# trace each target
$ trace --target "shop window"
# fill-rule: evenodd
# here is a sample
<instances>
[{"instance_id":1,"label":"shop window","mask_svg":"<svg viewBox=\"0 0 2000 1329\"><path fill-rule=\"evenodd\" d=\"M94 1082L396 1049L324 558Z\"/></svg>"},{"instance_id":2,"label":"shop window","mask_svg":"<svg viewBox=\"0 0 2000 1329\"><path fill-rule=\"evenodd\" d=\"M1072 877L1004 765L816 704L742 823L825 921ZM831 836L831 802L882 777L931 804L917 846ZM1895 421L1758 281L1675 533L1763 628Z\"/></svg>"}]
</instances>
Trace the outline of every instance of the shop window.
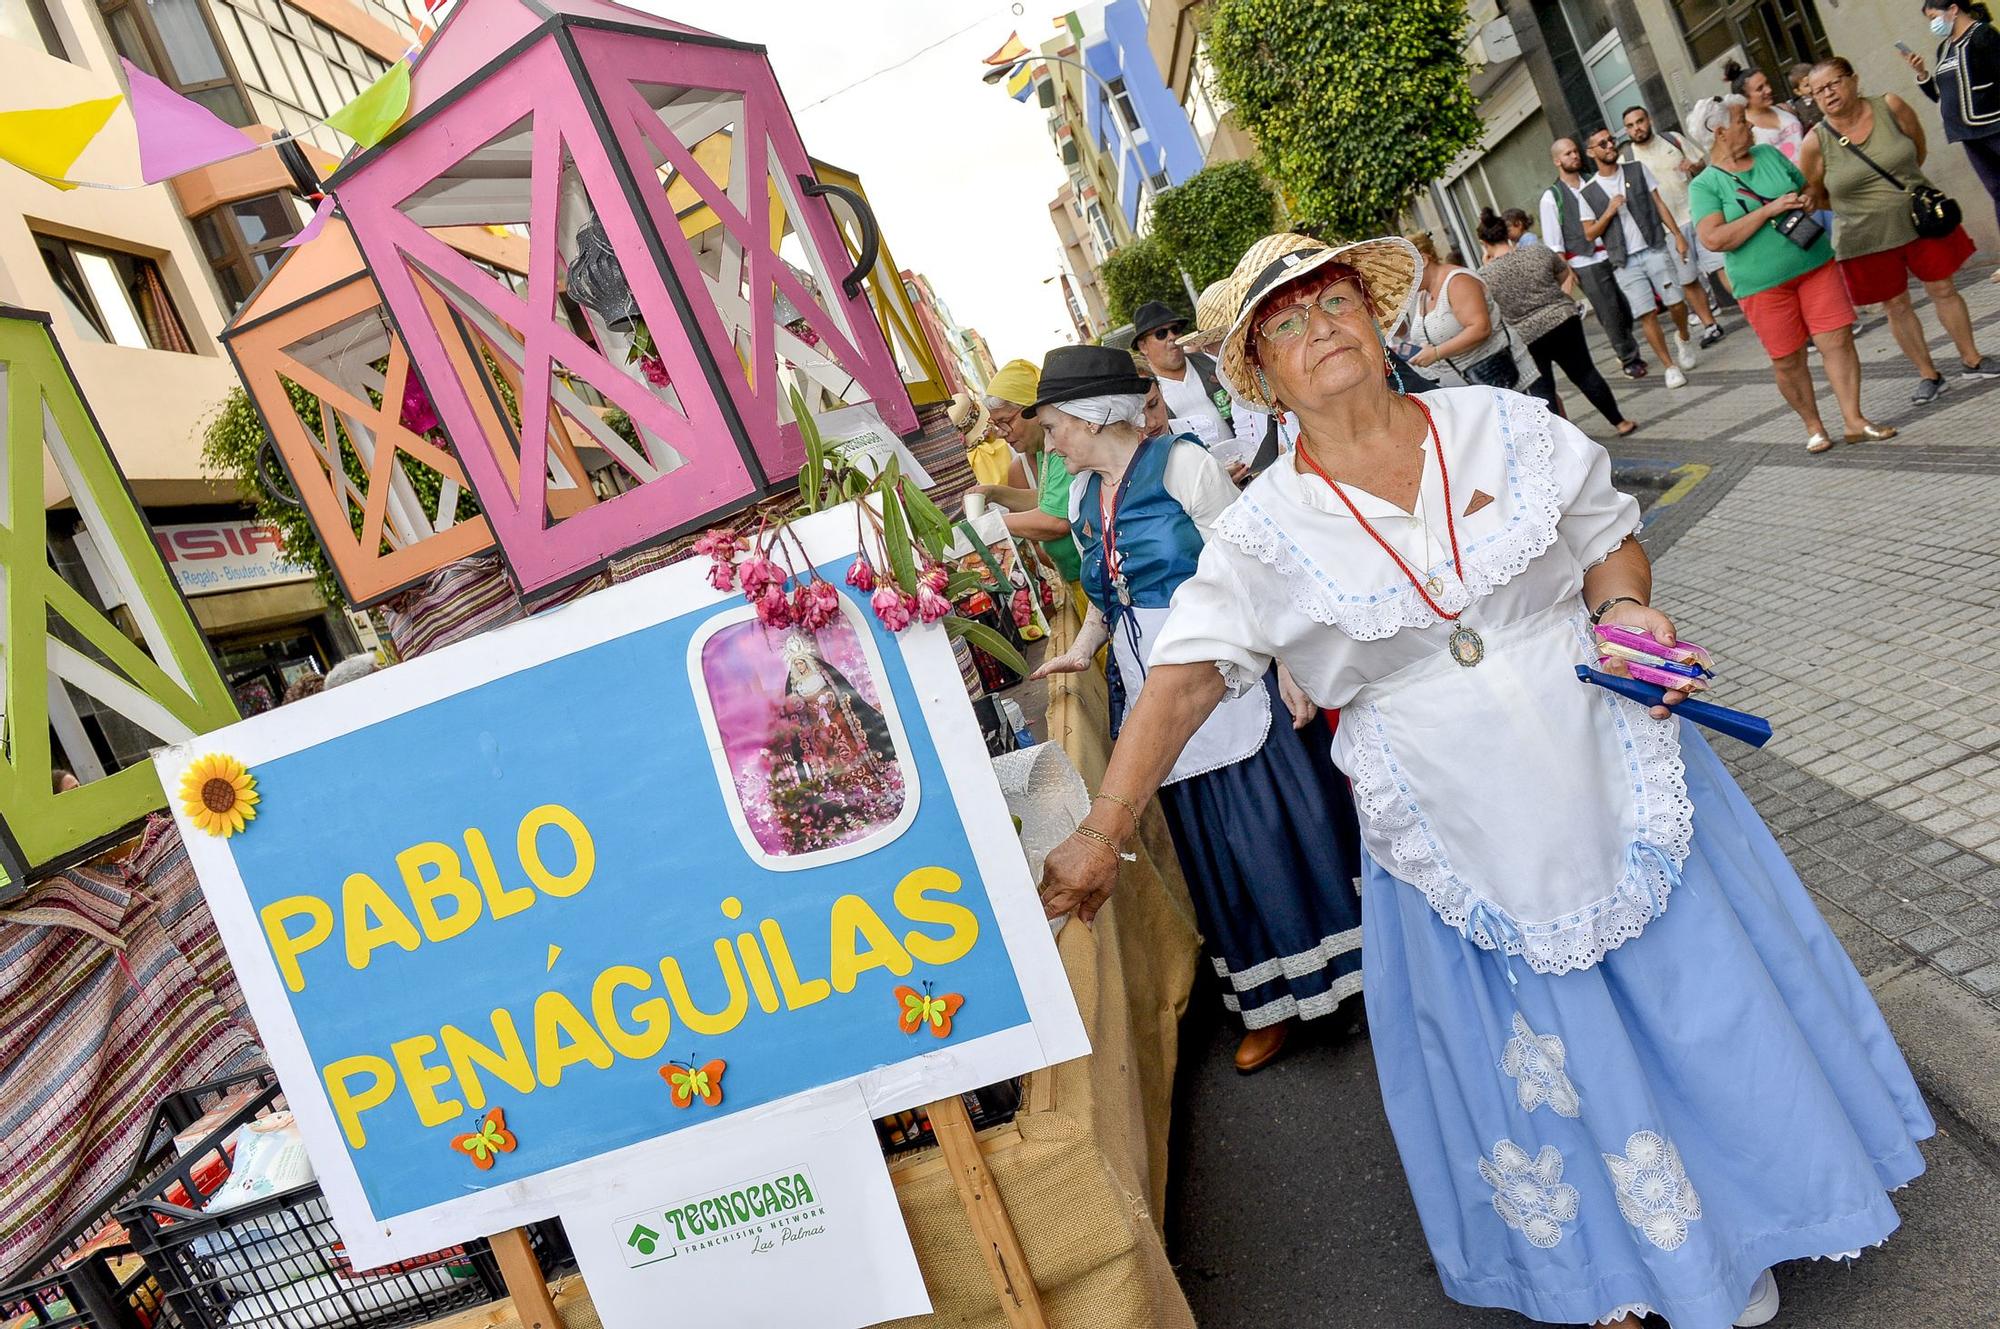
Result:
<instances>
[{"instance_id":1,"label":"shop window","mask_svg":"<svg viewBox=\"0 0 2000 1329\"><path fill-rule=\"evenodd\" d=\"M0 4L0 37L42 47L48 54L64 60L70 59L61 31L55 20L48 0L7 0Z\"/></svg>"},{"instance_id":2,"label":"shop window","mask_svg":"<svg viewBox=\"0 0 2000 1329\"><path fill-rule=\"evenodd\" d=\"M119 54L233 125L243 127L252 124L248 103L218 42L204 0L100 0L100 8Z\"/></svg>"},{"instance_id":3,"label":"shop window","mask_svg":"<svg viewBox=\"0 0 2000 1329\"><path fill-rule=\"evenodd\" d=\"M150 258L39 234L37 240L42 257L76 331L87 340L124 346L191 353L194 348L169 293L160 267Z\"/></svg>"},{"instance_id":4,"label":"shop window","mask_svg":"<svg viewBox=\"0 0 2000 1329\"><path fill-rule=\"evenodd\" d=\"M241 305L284 255L283 244L299 230L302 223L296 206L288 194L274 193L223 205L194 218L194 228L231 310Z\"/></svg>"}]
</instances>

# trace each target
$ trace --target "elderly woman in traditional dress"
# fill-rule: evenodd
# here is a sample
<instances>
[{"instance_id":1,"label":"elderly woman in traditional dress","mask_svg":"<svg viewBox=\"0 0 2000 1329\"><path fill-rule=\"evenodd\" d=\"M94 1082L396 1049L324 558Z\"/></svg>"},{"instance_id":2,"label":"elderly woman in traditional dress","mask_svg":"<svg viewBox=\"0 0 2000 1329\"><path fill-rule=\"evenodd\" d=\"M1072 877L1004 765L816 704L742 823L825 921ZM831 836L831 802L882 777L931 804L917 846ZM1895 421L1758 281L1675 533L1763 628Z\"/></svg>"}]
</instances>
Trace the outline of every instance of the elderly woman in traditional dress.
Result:
<instances>
[{"instance_id":1,"label":"elderly woman in traditional dress","mask_svg":"<svg viewBox=\"0 0 2000 1329\"><path fill-rule=\"evenodd\" d=\"M1295 1021L1327 1016L1362 989L1356 822L1349 791L1330 761L1314 708L1280 671L1268 667L1242 697L1217 705L1156 782L1207 948L1224 985L1224 1003L1246 1026L1234 1061L1247 1074L1278 1056ZM1150 437L1141 427L1147 380L1137 375L1127 354L1108 347L1073 346L1049 352L1040 376L1040 397L1026 411L1045 427L1047 444L1074 474L1069 507L1091 609L1074 647L1036 675L1087 669L1108 638L1113 735L1146 677L1153 645L1177 588L1194 572L1210 529L1237 498L1235 483L1194 434ZM1105 791L1097 805L1118 821L1121 838L1137 830L1138 803Z\"/></svg>"},{"instance_id":2,"label":"elderly woman in traditional dress","mask_svg":"<svg viewBox=\"0 0 2000 1329\"><path fill-rule=\"evenodd\" d=\"M1180 587L1101 787L1108 798L1046 862L1045 907L1089 919L1115 885L1124 803L1143 804L1205 718L1281 662L1319 705L1343 708L1333 759L1352 779L1361 821L1368 1014L1384 1101L1436 1265L1451 1296L1551 1323L1636 1325L1649 1310L1679 1329L1765 1324L1777 1311L1774 1263L1857 1252L1884 1240L1899 1223L1887 1193L1920 1174L1932 1119L1872 998L1766 828L1703 739L1665 707L1648 709L1577 681L1573 666L1593 660L1592 620L1675 638L1675 624L1656 607L1634 501L1612 487L1606 452L1533 398L1481 386L1403 397L1386 380L1381 328L1395 323L1417 279L1417 254L1395 237L1332 248L1295 235L1263 241L1244 262L1254 275L1220 364L1245 399L1296 409L1304 426L1293 464L1273 467L1217 522L1196 574Z\"/></svg>"}]
</instances>

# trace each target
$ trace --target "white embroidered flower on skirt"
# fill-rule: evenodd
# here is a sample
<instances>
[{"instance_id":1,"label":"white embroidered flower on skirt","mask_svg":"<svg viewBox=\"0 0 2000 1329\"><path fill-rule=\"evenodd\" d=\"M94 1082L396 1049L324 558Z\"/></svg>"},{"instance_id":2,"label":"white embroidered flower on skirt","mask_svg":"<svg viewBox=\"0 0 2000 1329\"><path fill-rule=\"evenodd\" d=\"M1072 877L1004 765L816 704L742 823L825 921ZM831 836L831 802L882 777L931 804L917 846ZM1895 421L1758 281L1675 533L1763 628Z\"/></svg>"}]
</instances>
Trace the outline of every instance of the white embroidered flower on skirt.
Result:
<instances>
[{"instance_id":1,"label":"white embroidered flower on skirt","mask_svg":"<svg viewBox=\"0 0 2000 1329\"><path fill-rule=\"evenodd\" d=\"M1501 1062L1502 1070L1517 1081L1517 1097L1523 1111L1530 1112L1545 1104L1560 1117L1577 1118L1580 1111L1579 1097L1565 1072L1566 1049L1559 1036L1535 1034L1518 1010L1513 1016L1514 1035L1506 1044Z\"/></svg>"},{"instance_id":2,"label":"white embroidered flower on skirt","mask_svg":"<svg viewBox=\"0 0 2000 1329\"><path fill-rule=\"evenodd\" d=\"M1565 1164L1555 1146L1545 1146L1533 1157L1510 1139L1503 1139L1494 1146L1492 1160L1479 1160L1480 1175L1494 1190L1494 1210L1507 1225L1522 1232L1532 1245L1544 1249L1554 1248L1563 1238L1562 1224L1576 1219L1580 1199L1577 1189L1561 1181Z\"/></svg>"},{"instance_id":3,"label":"white embroidered flower on skirt","mask_svg":"<svg viewBox=\"0 0 2000 1329\"><path fill-rule=\"evenodd\" d=\"M1701 1218L1701 1204L1674 1145L1655 1132L1643 1130L1629 1136L1624 1157L1608 1153L1602 1157L1614 1181L1621 1213L1655 1245L1666 1252L1678 1249L1687 1238L1689 1222Z\"/></svg>"}]
</instances>

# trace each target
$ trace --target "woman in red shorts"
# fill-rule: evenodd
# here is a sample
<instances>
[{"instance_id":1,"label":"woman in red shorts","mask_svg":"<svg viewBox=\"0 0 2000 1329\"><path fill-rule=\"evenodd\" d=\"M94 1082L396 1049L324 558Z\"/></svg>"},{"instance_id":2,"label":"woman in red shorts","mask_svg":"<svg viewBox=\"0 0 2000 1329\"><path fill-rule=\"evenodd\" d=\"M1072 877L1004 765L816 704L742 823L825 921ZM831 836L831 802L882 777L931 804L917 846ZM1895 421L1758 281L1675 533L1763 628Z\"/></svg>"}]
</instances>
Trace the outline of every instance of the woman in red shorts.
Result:
<instances>
[{"instance_id":1,"label":"woman in red shorts","mask_svg":"<svg viewBox=\"0 0 2000 1329\"><path fill-rule=\"evenodd\" d=\"M1732 289L1771 360L1779 389L1808 430L1807 451L1820 454L1834 446L1819 412L1806 352L1808 340L1816 345L1845 422L1847 442L1882 441L1896 436L1894 428L1874 426L1860 411L1861 369L1852 334L1854 309L1838 272L1831 243L1823 233L1804 246L1794 243L1804 233L1785 230L1794 214L1811 208L1804 175L1775 148L1754 143L1745 97L1733 94L1698 104L1693 132L1712 137L1708 167L1689 183L1689 210L1702 248L1724 255Z\"/></svg>"},{"instance_id":2,"label":"woman in red shorts","mask_svg":"<svg viewBox=\"0 0 2000 1329\"><path fill-rule=\"evenodd\" d=\"M1970 313L1952 278L1976 247L1961 226L1942 236L1919 237L1912 220L1907 187L1927 182L1919 169L1927 154L1923 129L1913 109L1898 96L1861 97L1853 68L1845 58L1833 57L1814 67L1808 85L1825 118L1805 139L1798 163L1820 202L1835 211L1835 253L1853 304L1881 304L1900 349L1921 374L1910 400L1922 405L1934 401L1947 384L1929 353L1926 334L1907 287L1911 276L1922 282L1959 354L1963 375L1972 378L2000 378L2000 361L1984 358L1975 343Z\"/></svg>"}]
</instances>

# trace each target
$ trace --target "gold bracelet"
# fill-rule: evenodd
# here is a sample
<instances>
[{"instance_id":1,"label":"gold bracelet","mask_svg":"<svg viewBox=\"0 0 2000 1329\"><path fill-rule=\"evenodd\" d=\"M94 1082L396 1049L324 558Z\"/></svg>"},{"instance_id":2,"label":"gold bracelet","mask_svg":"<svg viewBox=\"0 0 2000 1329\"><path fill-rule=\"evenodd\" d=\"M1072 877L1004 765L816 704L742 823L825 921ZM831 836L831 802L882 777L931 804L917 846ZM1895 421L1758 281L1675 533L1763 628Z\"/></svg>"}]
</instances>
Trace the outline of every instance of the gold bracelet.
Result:
<instances>
[{"instance_id":1,"label":"gold bracelet","mask_svg":"<svg viewBox=\"0 0 2000 1329\"><path fill-rule=\"evenodd\" d=\"M1140 810L1133 802L1119 795L1107 791L1103 791L1094 796L1099 799L1110 799L1125 809L1130 816L1135 833L1138 831L1140 823Z\"/></svg>"},{"instance_id":2,"label":"gold bracelet","mask_svg":"<svg viewBox=\"0 0 2000 1329\"><path fill-rule=\"evenodd\" d=\"M1074 833L1107 848L1118 858L1128 862L1137 862L1137 853L1123 851L1111 837L1089 826L1080 825L1075 828Z\"/></svg>"}]
</instances>

